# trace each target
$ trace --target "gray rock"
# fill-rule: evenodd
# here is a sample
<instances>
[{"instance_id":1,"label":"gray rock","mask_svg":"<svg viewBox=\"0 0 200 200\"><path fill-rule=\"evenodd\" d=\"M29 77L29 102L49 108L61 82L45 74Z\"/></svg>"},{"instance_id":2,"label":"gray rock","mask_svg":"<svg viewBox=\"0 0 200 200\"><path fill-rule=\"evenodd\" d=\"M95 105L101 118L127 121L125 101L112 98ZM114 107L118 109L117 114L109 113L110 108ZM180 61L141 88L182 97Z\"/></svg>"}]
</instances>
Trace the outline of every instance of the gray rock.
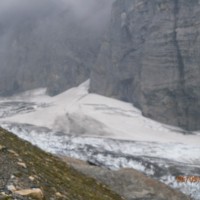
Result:
<instances>
[{"instance_id":1,"label":"gray rock","mask_svg":"<svg viewBox=\"0 0 200 200\"><path fill-rule=\"evenodd\" d=\"M196 0L157 0L153 1L145 0L116 0L113 6L110 28L107 33L95 66L93 67L91 75L91 87L90 91L111 97L113 97L133 103L142 110L144 115L151 118L167 124L178 126L188 130L196 130L200 129L200 54L199 46L200 40L200 1Z\"/></svg>"},{"instance_id":2,"label":"gray rock","mask_svg":"<svg viewBox=\"0 0 200 200\"><path fill-rule=\"evenodd\" d=\"M107 169L89 165L81 161L76 160L71 158L66 158L66 157L62 159L78 171L88 176L90 176L109 186L112 190L122 196L127 200L183 200L187 200L191 199L180 192L173 189L162 183L144 175L144 174L133 169L122 169L118 171L112 171Z\"/></svg>"}]
</instances>

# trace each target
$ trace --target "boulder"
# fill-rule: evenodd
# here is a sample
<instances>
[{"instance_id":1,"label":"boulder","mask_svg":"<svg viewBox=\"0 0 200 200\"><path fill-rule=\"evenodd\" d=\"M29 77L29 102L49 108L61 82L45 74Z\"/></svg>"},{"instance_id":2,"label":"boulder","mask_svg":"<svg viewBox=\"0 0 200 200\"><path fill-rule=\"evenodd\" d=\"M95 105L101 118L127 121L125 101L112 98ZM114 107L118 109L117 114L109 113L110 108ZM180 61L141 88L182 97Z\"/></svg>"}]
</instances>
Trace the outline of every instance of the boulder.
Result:
<instances>
[{"instance_id":1,"label":"boulder","mask_svg":"<svg viewBox=\"0 0 200 200\"><path fill-rule=\"evenodd\" d=\"M37 200L43 200L44 198L44 196L42 190L38 188L34 189L27 189L14 191L14 193L25 197L30 197Z\"/></svg>"}]
</instances>

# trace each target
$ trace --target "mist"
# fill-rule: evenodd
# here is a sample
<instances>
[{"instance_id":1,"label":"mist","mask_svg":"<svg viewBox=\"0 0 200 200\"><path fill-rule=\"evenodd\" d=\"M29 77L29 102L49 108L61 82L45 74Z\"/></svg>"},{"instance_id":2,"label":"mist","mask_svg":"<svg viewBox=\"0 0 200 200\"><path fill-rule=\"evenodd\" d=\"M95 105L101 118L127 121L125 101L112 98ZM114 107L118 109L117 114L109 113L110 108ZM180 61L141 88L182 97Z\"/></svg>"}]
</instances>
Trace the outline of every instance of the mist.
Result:
<instances>
[{"instance_id":1,"label":"mist","mask_svg":"<svg viewBox=\"0 0 200 200\"><path fill-rule=\"evenodd\" d=\"M104 35L110 20L111 8L113 0L28 0L1 0L0 3L0 95L8 95L30 89L41 87L48 87L51 94L56 94L62 91L80 83L89 77L90 69L94 64Z\"/></svg>"},{"instance_id":2,"label":"mist","mask_svg":"<svg viewBox=\"0 0 200 200\"><path fill-rule=\"evenodd\" d=\"M58 15L67 12L71 14L70 18L74 21L77 20L81 21L82 26L87 26L87 28L95 29L100 30L107 24L110 14L111 6L114 0L57 0L28 0L30 1L24 0L0 0L0 20L2 24L4 20L15 20L21 17L40 16L50 15L54 14Z\"/></svg>"}]
</instances>

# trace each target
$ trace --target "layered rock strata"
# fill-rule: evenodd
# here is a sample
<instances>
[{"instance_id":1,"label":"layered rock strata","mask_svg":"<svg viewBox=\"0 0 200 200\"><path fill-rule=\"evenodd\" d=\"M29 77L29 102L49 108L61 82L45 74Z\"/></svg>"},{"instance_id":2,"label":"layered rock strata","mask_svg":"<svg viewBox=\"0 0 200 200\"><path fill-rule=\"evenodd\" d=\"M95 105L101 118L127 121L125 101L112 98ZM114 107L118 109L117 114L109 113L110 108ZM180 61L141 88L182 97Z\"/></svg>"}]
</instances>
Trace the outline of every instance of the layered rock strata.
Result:
<instances>
[{"instance_id":1,"label":"layered rock strata","mask_svg":"<svg viewBox=\"0 0 200 200\"><path fill-rule=\"evenodd\" d=\"M167 124L179 126L189 130L195 130L200 129L200 57L199 43L200 41L200 2L197 0L157 0L153 1L145 0L116 0L113 7L110 27L107 34L98 57L97 63L93 69L91 77L91 92L95 92L100 94L117 98L133 103L141 109L144 115Z\"/></svg>"}]
</instances>

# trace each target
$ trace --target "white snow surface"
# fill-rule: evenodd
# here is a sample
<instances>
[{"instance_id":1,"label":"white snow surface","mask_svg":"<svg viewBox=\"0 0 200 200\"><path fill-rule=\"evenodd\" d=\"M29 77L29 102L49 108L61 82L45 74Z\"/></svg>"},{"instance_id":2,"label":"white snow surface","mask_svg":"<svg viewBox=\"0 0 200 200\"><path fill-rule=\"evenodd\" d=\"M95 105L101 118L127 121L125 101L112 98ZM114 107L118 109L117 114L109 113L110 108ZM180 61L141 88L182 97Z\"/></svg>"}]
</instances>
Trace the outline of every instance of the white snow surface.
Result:
<instances>
[{"instance_id":1,"label":"white snow surface","mask_svg":"<svg viewBox=\"0 0 200 200\"><path fill-rule=\"evenodd\" d=\"M1 121L36 125L37 126L46 127L52 130L63 131L66 133L70 133L85 135L99 136L107 138L123 139L128 140L167 143L171 143L191 145L196 145L200 146L200 136L198 133L194 134L182 134L180 129L174 127L170 127L142 116L141 111L134 107L132 104L109 98L95 94L88 94L88 89L89 81L88 81L78 86L80 87L73 88L59 95L52 97L45 95L45 90L33 91L33 93L27 92L21 96L17 96L11 100L20 100L51 105L43 108L39 107L32 112L19 114L1 119Z\"/></svg>"},{"instance_id":2,"label":"white snow surface","mask_svg":"<svg viewBox=\"0 0 200 200\"><path fill-rule=\"evenodd\" d=\"M47 96L44 89L29 91L11 98L0 99L0 103L9 102L12 104L8 109L7 105L0 108L0 123L2 127L29 141L43 149L49 152L70 156L81 159L113 169L118 169L123 167L134 168L141 171L162 181L174 188L178 188L195 199L200 199L200 183L195 185L187 184L183 185L176 183L175 178L171 173L170 168L175 166L180 172L186 175L200 175L200 133L198 132L187 134L182 130L176 127L171 127L144 117L141 112L131 104L120 101L95 94L88 94L89 80L79 86L71 89L54 97ZM28 111L18 105L13 108L12 102L23 102L30 103ZM159 168L164 170L161 175L156 175ZM38 129L33 127L47 127Z\"/></svg>"}]
</instances>

